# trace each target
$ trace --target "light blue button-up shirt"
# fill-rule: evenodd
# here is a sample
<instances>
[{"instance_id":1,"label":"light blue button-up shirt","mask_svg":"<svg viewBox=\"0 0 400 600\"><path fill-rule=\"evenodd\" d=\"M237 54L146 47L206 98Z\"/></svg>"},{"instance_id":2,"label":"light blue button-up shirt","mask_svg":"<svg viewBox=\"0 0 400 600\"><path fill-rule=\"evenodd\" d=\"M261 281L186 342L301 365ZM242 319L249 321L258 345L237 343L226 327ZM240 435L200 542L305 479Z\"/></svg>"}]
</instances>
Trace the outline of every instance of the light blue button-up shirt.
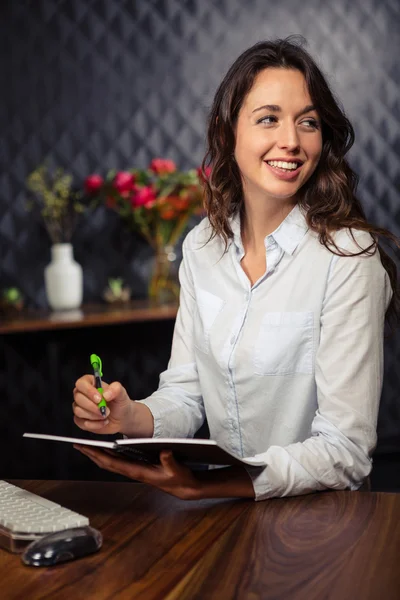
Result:
<instances>
[{"instance_id":1,"label":"light blue button-up shirt","mask_svg":"<svg viewBox=\"0 0 400 600\"><path fill-rule=\"evenodd\" d=\"M180 269L181 294L169 366L161 375L158 391L143 401L154 416L154 437L193 437L207 416L211 438L232 453L242 457L262 459L267 467L248 467L257 500L277 496L295 495L323 489L358 489L371 470L371 455L376 443L376 424L383 377L383 342L384 316L391 297L390 281L377 253L371 256L339 257L327 250L308 227L300 209L296 206L276 230L265 238L267 268L265 274L252 286L240 263L244 255L238 216L232 219L233 238L226 253L220 237L209 241L210 227L206 218L187 235L183 247L183 259ZM336 234L336 243L347 252L358 252L359 248L346 229ZM356 241L365 249L373 241L368 233L356 231Z\"/></svg>"}]
</instances>

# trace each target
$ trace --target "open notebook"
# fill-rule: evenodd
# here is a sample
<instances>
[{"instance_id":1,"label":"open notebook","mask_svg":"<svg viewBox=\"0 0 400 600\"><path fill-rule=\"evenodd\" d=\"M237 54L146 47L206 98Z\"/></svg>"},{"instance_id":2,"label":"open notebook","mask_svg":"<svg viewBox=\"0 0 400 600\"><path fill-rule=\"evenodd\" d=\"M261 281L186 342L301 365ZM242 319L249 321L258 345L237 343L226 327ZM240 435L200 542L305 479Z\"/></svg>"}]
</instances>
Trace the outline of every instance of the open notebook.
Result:
<instances>
[{"instance_id":1,"label":"open notebook","mask_svg":"<svg viewBox=\"0 0 400 600\"><path fill-rule=\"evenodd\" d=\"M228 465L236 465L265 466L265 462L255 457L241 458L234 455L221 448L214 440L204 439L146 438L122 439L110 441L76 438L33 433L24 433L23 437L93 446L110 450L134 460L140 460L154 464L159 463L159 453L163 450L172 450L175 458L180 462L195 464Z\"/></svg>"}]
</instances>

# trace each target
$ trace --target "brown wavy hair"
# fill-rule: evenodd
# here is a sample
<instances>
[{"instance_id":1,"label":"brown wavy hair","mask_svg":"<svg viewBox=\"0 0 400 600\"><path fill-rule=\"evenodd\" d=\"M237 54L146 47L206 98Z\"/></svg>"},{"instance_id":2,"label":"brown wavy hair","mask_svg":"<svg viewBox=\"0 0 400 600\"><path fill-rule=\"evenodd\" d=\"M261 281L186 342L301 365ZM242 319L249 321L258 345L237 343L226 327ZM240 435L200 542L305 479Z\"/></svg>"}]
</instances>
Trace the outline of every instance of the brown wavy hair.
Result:
<instances>
[{"instance_id":1,"label":"brown wavy hair","mask_svg":"<svg viewBox=\"0 0 400 600\"><path fill-rule=\"evenodd\" d=\"M207 150L202 164L203 172L211 166L211 174L205 180L205 206L212 230L211 239L218 234L224 239L226 251L229 241L233 236L229 220L236 213L244 210L241 174L234 158L236 122L242 103L249 92L258 73L268 67L296 69L304 75L312 102L321 118L323 147L320 159L315 171L299 192L298 204L304 208L308 227L318 233L320 243L333 253L342 256L356 256L362 254L374 254L378 249L382 263L390 278L393 294L386 316L391 327L400 320L400 292L398 288L396 264L382 248L377 239L384 237L400 249L400 240L389 231L367 222L363 208L355 193L359 178L344 158L355 141L354 129L331 91L323 74L312 58L303 47L305 40L302 36L291 36L285 39L259 42L241 54L228 71L216 92L209 116L207 138ZM353 237L352 229L368 231L373 240L370 246L353 254L345 253L337 247L331 234L342 228L349 228Z\"/></svg>"}]
</instances>

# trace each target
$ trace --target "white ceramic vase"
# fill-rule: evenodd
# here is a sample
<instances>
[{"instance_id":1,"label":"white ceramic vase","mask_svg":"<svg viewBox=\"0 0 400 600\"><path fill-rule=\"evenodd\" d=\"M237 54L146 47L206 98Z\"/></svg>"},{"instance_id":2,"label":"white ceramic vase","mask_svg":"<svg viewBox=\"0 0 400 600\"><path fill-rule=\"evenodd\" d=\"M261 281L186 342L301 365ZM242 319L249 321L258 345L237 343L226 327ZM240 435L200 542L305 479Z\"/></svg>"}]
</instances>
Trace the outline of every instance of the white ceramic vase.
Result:
<instances>
[{"instance_id":1,"label":"white ceramic vase","mask_svg":"<svg viewBox=\"0 0 400 600\"><path fill-rule=\"evenodd\" d=\"M71 244L67 243L54 244L51 248L51 262L45 269L45 286L48 303L53 310L69 310L79 308L82 302L83 288L83 282L82 267L73 259L73 249Z\"/></svg>"}]
</instances>

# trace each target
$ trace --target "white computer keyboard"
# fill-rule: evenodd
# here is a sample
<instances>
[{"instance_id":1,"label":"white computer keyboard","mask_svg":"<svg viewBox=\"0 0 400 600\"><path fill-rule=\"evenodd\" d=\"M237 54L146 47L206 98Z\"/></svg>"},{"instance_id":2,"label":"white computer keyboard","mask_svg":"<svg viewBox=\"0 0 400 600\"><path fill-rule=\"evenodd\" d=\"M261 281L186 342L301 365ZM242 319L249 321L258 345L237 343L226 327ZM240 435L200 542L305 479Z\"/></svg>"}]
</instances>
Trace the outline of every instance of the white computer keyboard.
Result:
<instances>
[{"instance_id":1,"label":"white computer keyboard","mask_svg":"<svg viewBox=\"0 0 400 600\"><path fill-rule=\"evenodd\" d=\"M89 525L89 519L71 510L7 482L0 480L0 546L13 552L22 551L26 544L48 533Z\"/></svg>"}]
</instances>

